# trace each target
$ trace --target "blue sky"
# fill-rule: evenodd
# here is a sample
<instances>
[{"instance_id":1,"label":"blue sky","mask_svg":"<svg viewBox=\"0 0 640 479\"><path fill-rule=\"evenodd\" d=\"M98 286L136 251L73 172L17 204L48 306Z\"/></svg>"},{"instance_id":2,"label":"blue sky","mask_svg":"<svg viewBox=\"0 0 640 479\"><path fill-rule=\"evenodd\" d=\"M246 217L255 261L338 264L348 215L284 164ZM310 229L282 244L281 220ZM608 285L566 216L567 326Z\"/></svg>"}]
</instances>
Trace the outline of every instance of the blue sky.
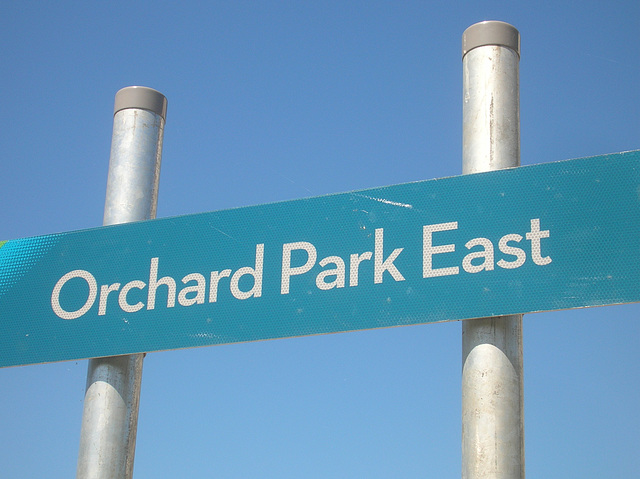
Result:
<instances>
[{"instance_id":1,"label":"blue sky","mask_svg":"<svg viewBox=\"0 0 640 479\"><path fill-rule=\"evenodd\" d=\"M461 33L473 23L491 19L509 22L521 31L521 157L524 165L640 149L640 63L639 48L640 6L636 1L577 2L215 2L3 2L0 35L4 73L0 78L0 203L3 207L0 240L95 227L102 223L115 91L128 85L145 85L163 92L169 99L157 217L173 216L461 174ZM149 354L145 359L134 477L317 478L460 477L460 436L461 324L447 323ZM529 315L524 318L526 465L528 477L561 478L639 477L640 473L639 306L619 306ZM0 369L0 462L5 477L66 478L75 475L87 364L86 360Z\"/></svg>"}]
</instances>

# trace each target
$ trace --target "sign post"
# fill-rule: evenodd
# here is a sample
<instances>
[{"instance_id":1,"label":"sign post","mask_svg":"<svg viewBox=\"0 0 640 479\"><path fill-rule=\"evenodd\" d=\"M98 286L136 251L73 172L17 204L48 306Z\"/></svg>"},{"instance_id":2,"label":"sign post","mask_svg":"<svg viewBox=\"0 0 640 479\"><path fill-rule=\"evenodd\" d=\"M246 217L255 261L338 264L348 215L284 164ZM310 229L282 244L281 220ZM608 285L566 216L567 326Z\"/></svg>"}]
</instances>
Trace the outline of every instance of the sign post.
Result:
<instances>
[{"instance_id":1,"label":"sign post","mask_svg":"<svg viewBox=\"0 0 640 479\"><path fill-rule=\"evenodd\" d=\"M462 479L488 479L499 478L524 479L524 444L522 314L462 321ZM463 174L469 174L520 166L519 80L520 36L515 27L502 22L490 21L472 25L463 33Z\"/></svg>"},{"instance_id":2,"label":"sign post","mask_svg":"<svg viewBox=\"0 0 640 479\"><path fill-rule=\"evenodd\" d=\"M103 225L132 222L155 218L156 212L163 134L167 103L166 98L157 91L142 87L128 87L117 92L115 100L114 123ZM133 468L143 359L144 355L139 353L131 355L95 358L89 360L77 470L77 479L131 479Z\"/></svg>"}]
</instances>

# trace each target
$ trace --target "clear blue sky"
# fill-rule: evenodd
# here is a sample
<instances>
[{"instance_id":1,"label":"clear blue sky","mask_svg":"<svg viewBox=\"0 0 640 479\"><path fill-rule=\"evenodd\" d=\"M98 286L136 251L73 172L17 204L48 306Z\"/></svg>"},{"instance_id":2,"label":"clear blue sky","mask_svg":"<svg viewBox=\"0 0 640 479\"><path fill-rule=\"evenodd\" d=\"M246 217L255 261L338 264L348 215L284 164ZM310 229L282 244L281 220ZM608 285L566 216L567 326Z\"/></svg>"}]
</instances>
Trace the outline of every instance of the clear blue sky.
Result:
<instances>
[{"instance_id":1,"label":"clear blue sky","mask_svg":"<svg viewBox=\"0 0 640 479\"><path fill-rule=\"evenodd\" d=\"M521 83L522 164L533 164L640 148L640 5L637 1L451 2L344 2L3 2L0 29L3 73L0 77L1 240L94 227L102 223L115 91L129 85L147 85L164 93L169 101L157 216L165 217L454 175L461 173L461 32L481 20L504 20L520 30L522 38ZM135 467L135 478L204 477L237 478L443 478L460 477L461 324L447 323L149 354L145 359ZM529 315L524 318L526 469L531 478L640 478L640 322L638 305L621 306ZM75 475L87 364L86 360L0 369L0 476L10 478L67 478Z\"/></svg>"}]
</instances>

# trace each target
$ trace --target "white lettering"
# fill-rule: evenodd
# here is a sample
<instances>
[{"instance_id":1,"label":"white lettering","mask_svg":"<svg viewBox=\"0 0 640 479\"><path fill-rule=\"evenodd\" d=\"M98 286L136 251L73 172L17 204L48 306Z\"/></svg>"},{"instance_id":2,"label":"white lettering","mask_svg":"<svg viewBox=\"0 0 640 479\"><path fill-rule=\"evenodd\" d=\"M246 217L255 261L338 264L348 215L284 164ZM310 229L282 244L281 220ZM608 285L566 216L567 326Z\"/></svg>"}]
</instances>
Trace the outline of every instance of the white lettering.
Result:
<instances>
[{"instance_id":1,"label":"white lettering","mask_svg":"<svg viewBox=\"0 0 640 479\"><path fill-rule=\"evenodd\" d=\"M368 251L363 253L360 256L356 253L350 255L350 279L349 283L350 287L358 285L359 265L362 261L367 260L371 260L372 256L372 252Z\"/></svg>"},{"instance_id":2,"label":"white lettering","mask_svg":"<svg viewBox=\"0 0 640 479\"><path fill-rule=\"evenodd\" d=\"M445 253L450 253L455 251L455 244L450 244L433 246L433 240L432 236L434 232L454 230L458 229L458 222L449 222L423 226L423 278L453 275L459 274L459 268L455 266L443 268L433 269L433 255Z\"/></svg>"},{"instance_id":3,"label":"white lettering","mask_svg":"<svg viewBox=\"0 0 640 479\"><path fill-rule=\"evenodd\" d=\"M253 296L254 297L260 297L262 293L262 280L263 270L264 248L264 244L258 244L256 247L256 255L255 266L254 268L246 267L241 268L235 272L231 279L230 289L235 298L243 300ZM254 284L250 291L244 292L239 289L239 284L240 278L245 275L253 276L254 280Z\"/></svg>"},{"instance_id":4,"label":"white lettering","mask_svg":"<svg viewBox=\"0 0 640 479\"><path fill-rule=\"evenodd\" d=\"M281 294L289 294L290 276L299 275L308 272L316 262L317 256L316 248L311 243L305 242L297 242L293 243L288 243L283 245L282 275L281 278ZM291 267L291 252L294 250L305 250L308 256L305 264L297 267Z\"/></svg>"},{"instance_id":5,"label":"white lettering","mask_svg":"<svg viewBox=\"0 0 640 479\"><path fill-rule=\"evenodd\" d=\"M136 303L135 305L131 305L127 302L126 297L130 289L134 288L142 290L147 285L142 281L136 280L128 283L123 287L119 294L119 305L122 310L126 312L132 313L138 311L144 307L144 304L141 302Z\"/></svg>"},{"instance_id":6,"label":"white lettering","mask_svg":"<svg viewBox=\"0 0 640 479\"><path fill-rule=\"evenodd\" d=\"M220 272L216 271L212 271L210 275L209 303L217 302L217 297L219 280L225 277L229 277L231 274L231 269L225 269Z\"/></svg>"},{"instance_id":7,"label":"white lettering","mask_svg":"<svg viewBox=\"0 0 640 479\"><path fill-rule=\"evenodd\" d=\"M193 286L187 286L181 290L178 296L178 301L181 306L190 306L194 304L203 304L205 297L205 285L206 281L203 275L197 273L193 273L185 276L182 280L184 285L194 280L197 283ZM186 298L188 293L196 293L194 297L190 298Z\"/></svg>"},{"instance_id":8,"label":"white lettering","mask_svg":"<svg viewBox=\"0 0 640 479\"><path fill-rule=\"evenodd\" d=\"M109 307L113 310L116 296L120 310L126 313L135 313L145 308L145 302L136 300L147 298L146 310L155 310L158 288L166 285L166 308L174 308L177 299L179 305L186 307L205 304L208 286L208 303L216 303L220 294L240 300L262 297L265 244L255 244L255 263L235 270L223 269L203 274L196 272L184 275L179 292L174 277L169 275L159 278L159 257L150 258L148 282L134 280L127 283L112 282L99 286L95 278L90 272L78 269L63 275L54 286L51 296L51 307L57 316L66 320L80 318L91 309L99 296L97 316L105 316ZM531 244L531 260L540 266L553 262L550 256L543 256L541 240L550 237L550 230L542 230L539 217L530 220L530 231L523 235L513 233L504 235L494 244L490 238L475 237L465 243L459 241L447 243L446 231L458 231L459 225L457 221L422 226L422 278L457 275L462 271L473 274L493 270L497 267L510 270L519 268L526 263L529 253L522 243L525 237ZM357 287L364 279L360 273L375 284L382 284L387 272L395 282L406 281L398 267L404 267L404 261L395 264L404 248L395 248L385 257L383 228L377 228L373 237L374 245L368 252L326 256L321 260L313 243L302 241L282 244L281 294L289 294L292 277L311 272L315 267L315 286L322 291L344 288L346 284L346 262L349 262L349 287ZM72 281L71 291L67 288L61 305L62 290L74 277L85 281L89 290L77 281ZM452 254L456 252L456 246L463 243L468 251L465 256ZM372 261L373 279L368 264L360 271L362 262ZM434 233L443 233L438 243L434 245ZM300 283L307 285L313 280L310 276L307 280L299 279ZM134 288L141 292L131 293ZM229 277L228 284L222 281ZM164 294L160 300L164 304ZM74 290L79 284L80 290Z\"/></svg>"},{"instance_id":9,"label":"white lettering","mask_svg":"<svg viewBox=\"0 0 640 479\"><path fill-rule=\"evenodd\" d=\"M316 278L316 286L322 290L328 290L336 287L342 289L345 285L345 264L341 257L335 256L330 256L321 260L319 264L323 267L330 263L335 264L335 268L322 271ZM335 280L327 283L324 279L328 276L336 276Z\"/></svg>"},{"instance_id":10,"label":"white lettering","mask_svg":"<svg viewBox=\"0 0 640 479\"><path fill-rule=\"evenodd\" d=\"M106 315L107 301L109 293L113 291L117 291L120 287L121 283L115 283L111 285L102 285L100 291L99 308L98 315Z\"/></svg>"},{"instance_id":11,"label":"white lettering","mask_svg":"<svg viewBox=\"0 0 640 479\"><path fill-rule=\"evenodd\" d=\"M466 243L465 246L468 250L476 246L481 246L485 249L475 252L469 254L464 257L462 265L464 270L469 273L476 273L485 270L489 271L494 269L494 251L492 242L488 239L479 237L481 238L475 238ZM478 265L473 265L472 260L476 258L484 258L484 261Z\"/></svg>"},{"instance_id":12,"label":"white lettering","mask_svg":"<svg viewBox=\"0 0 640 479\"><path fill-rule=\"evenodd\" d=\"M397 269L393 262L403 250L403 248L396 248L383 262L383 236L384 232L382 228L381 228L375 230L374 266L374 283L377 284L382 283L383 279L383 272L388 271L395 281L404 281L404 277Z\"/></svg>"},{"instance_id":13,"label":"white lettering","mask_svg":"<svg viewBox=\"0 0 640 479\"><path fill-rule=\"evenodd\" d=\"M540 243L542 238L547 238L551 235L549 230L540 231L540 219L531 219L531 231L526 234L526 239L531 241L532 257L535 264L540 265L546 265L552 262L552 260L549 256L543 257L541 255L541 247Z\"/></svg>"},{"instance_id":14,"label":"white lettering","mask_svg":"<svg viewBox=\"0 0 640 479\"><path fill-rule=\"evenodd\" d=\"M55 314L59 317L66 320L75 319L83 315L92 307L97 295L97 283L93 275L87 271L83 270L74 270L64 275L55 285L52 293L51 302L52 308ZM67 311L62 308L59 301L59 296L63 286L72 278L81 278L85 280L89 287L89 293L87 299L82 307L75 311Z\"/></svg>"},{"instance_id":15,"label":"white lettering","mask_svg":"<svg viewBox=\"0 0 640 479\"><path fill-rule=\"evenodd\" d=\"M505 269L514 269L523 265L526 259L526 254L522 249L508 245L509 242L520 242L523 237L518 234L509 234L502 237L499 241L499 250L503 253L510 255L515 256L517 260L509 261L502 259L497 262L498 266Z\"/></svg>"},{"instance_id":16,"label":"white lettering","mask_svg":"<svg viewBox=\"0 0 640 479\"><path fill-rule=\"evenodd\" d=\"M159 258L156 257L151 259L149 282L148 300L147 307L148 310L152 310L155 308L156 292L159 285L166 285L168 289L167 298L167 308L175 307L176 284L174 279L168 276L163 277L159 280L157 279Z\"/></svg>"}]
</instances>

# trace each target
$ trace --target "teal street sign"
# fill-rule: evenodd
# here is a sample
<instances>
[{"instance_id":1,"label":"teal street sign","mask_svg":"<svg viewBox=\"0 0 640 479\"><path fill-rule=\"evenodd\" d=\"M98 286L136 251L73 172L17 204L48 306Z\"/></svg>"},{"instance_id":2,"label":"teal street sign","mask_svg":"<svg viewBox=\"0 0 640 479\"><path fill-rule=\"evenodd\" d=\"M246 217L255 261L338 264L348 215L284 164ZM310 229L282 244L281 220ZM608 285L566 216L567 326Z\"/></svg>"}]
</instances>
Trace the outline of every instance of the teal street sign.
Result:
<instances>
[{"instance_id":1,"label":"teal street sign","mask_svg":"<svg viewBox=\"0 0 640 479\"><path fill-rule=\"evenodd\" d=\"M415 324L640 301L640 151L636 151L456 177L410 183L314 198L0 242L0 367Z\"/></svg>"}]
</instances>

